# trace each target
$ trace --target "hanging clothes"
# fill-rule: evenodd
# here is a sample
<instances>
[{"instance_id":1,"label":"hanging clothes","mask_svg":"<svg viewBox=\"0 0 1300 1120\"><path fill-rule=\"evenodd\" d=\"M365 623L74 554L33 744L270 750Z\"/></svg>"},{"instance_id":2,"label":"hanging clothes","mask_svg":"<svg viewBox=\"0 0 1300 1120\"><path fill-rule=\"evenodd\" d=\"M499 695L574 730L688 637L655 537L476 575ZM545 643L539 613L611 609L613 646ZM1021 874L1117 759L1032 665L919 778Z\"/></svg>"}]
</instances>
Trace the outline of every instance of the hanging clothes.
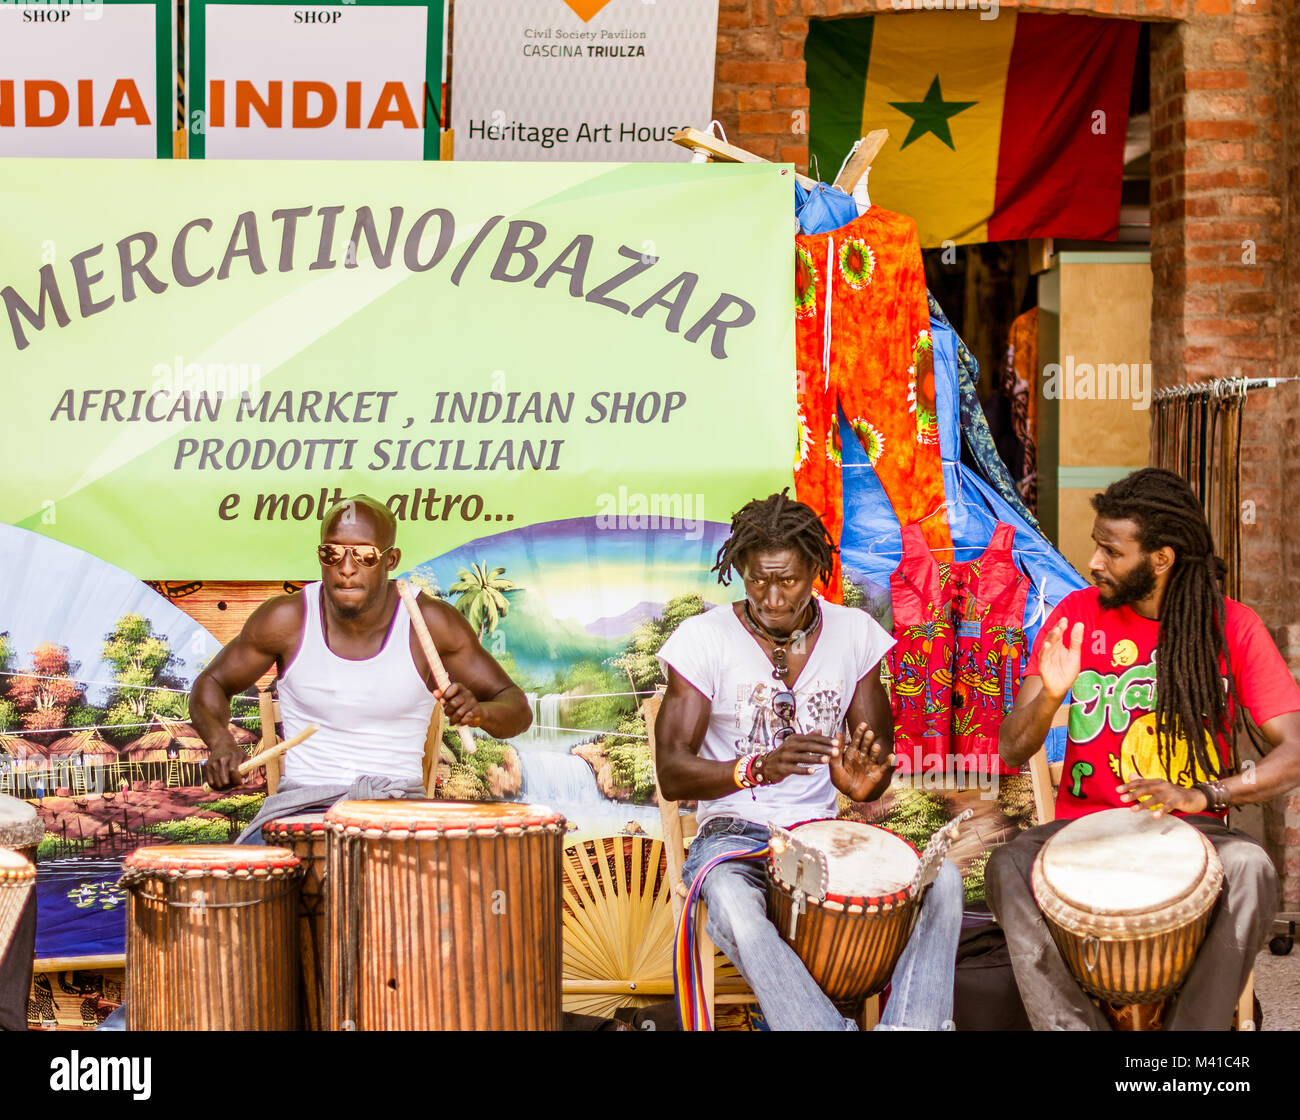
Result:
<instances>
[{"instance_id":1,"label":"hanging clothes","mask_svg":"<svg viewBox=\"0 0 1300 1120\"><path fill-rule=\"evenodd\" d=\"M964 450L987 482L1027 521L1036 529L1040 527L1034 515L1023 501L1017 485L997 449L978 395L979 365L960 337L953 331L956 347L958 371L958 392L961 416L961 437ZM932 293L927 292L932 323L939 323L951 330L951 325Z\"/></svg>"},{"instance_id":2,"label":"hanging clothes","mask_svg":"<svg viewBox=\"0 0 1300 1120\"><path fill-rule=\"evenodd\" d=\"M935 767L935 759L946 761L951 749L953 640L951 588L945 585L941 569L918 525L909 525L902 528L903 558L890 579L895 641L886 658L892 682L891 697L895 729L894 750L896 766L901 773L924 772Z\"/></svg>"},{"instance_id":3,"label":"hanging clothes","mask_svg":"<svg viewBox=\"0 0 1300 1120\"><path fill-rule=\"evenodd\" d=\"M847 437L860 441L901 525L920 523L930 548L952 548L945 507L927 299L916 225L910 218L874 206L842 228L824 234L796 236L795 284L798 427L795 469L796 496L817 510L837 544L842 530L841 433L837 416L841 407L850 424ZM830 595L839 598L840 573L837 559Z\"/></svg>"},{"instance_id":4,"label":"hanging clothes","mask_svg":"<svg viewBox=\"0 0 1300 1120\"><path fill-rule=\"evenodd\" d=\"M969 561L936 560L916 525L902 529L903 557L891 578L895 645L889 653L896 764L901 773L945 770L951 757L958 772L973 775L1017 772L1000 761L997 734L1019 691L1028 649L1023 625L1030 581L1016 566L1013 555L1015 527L999 522L983 555Z\"/></svg>"},{"instance_id":5,"label":"hanging clothes","mask_svg":"<svg viewBox=\"0 0 1300 1120\"><path fill-rule=\"evenodd\" d=\"M1023 625L1030 580L1015 566L1012 550L1015 532L1011 525L999 523L985 552L976 560L939 565L948 585L953 614L954 648L952 707L953 755L963 760L967 773L1015 773L1019 768L1005 765L999 757L997 738L1003 717L1011 710L1020 687L1028 651Z\"/></svg>"},{"instance_id":6,"label":"hanging clothes","mask_svg":"<svg viewBox=\"0 0 1300 1120\"><path fill-rule=\"evenodd\" d=\"M1009 343L1009 371L1004 380L1012 399L1013 425L1023 447L1023 458L1020 464L1018 485L1026 506L1036 512L1037 480L1037 406L1039 372L1038 357L1038 308L1034 307L1018 316L1011 325Z\"/></svg>"}]
</instances>

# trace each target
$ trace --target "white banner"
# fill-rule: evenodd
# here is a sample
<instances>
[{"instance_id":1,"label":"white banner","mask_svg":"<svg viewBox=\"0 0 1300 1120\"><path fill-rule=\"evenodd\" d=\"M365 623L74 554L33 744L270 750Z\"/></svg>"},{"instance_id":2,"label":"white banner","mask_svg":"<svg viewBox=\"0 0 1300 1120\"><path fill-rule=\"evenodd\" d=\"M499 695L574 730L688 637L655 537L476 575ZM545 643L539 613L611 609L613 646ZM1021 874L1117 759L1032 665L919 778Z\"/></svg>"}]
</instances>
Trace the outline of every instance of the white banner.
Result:
<instances>
[{"instance_id":1,"label":"white banner","mask_svg":"<svg viewBox=\"0 0 1300 1120\"><path fill-rule=\"evenodd\" d=\"M170 157L173 130L174 22L170 0L160 9L153 3L0 3L0 157ZM159 69L164 71L165 81L159 90Z\"/></svg>"},{"instance_id":2,"label":"white banner","mask_svg":"<svg viewBox=\"0 0 1300 1120\"><path fill-rule=\"evenodd\" d=\"M689 158L689 153L665 143L674 130L683 126L706 127L711 116L719 0L457 0L451 102L457 160L658 161Z\"/></svg>"},{"instance_id":3,"label":"white banner","mask_svg":"<svg viewBox=\"0 0 1300 1120\"><path fill-rule=\"evenodd\" d=\"M437 157L443 62L443 6L441 1L317 5L229 3L200 0L189 5L192 25L188 46L191 81L191 156L205 158L347 159L415 160Z\"/></svg>"}]
</instances>

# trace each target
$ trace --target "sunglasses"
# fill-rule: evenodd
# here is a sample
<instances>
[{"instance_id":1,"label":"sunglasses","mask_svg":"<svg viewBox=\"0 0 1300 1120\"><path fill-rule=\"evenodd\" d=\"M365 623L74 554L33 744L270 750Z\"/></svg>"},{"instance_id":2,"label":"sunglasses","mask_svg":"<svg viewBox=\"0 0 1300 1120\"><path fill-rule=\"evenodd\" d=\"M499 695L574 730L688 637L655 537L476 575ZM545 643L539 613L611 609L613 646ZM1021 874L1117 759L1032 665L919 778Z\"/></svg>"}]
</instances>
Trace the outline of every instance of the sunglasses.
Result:
<instances>
[{"instance_id":1,"label":"sunglasses","mask_svg":"<svg viewBox=\"0 0 1300 1120\"><path fill-rule=\"evenodd\" d=\"M368 568L376 566L382 558L393 546L380 550L377 546L371 545L347 546L323 542L317 549L317 556L322 565L331 567L340 564L345 556L349 552L357 565Z\"/></svg>"},{"instance_id":2,"label":"sunglasses","mask_svg":"<svg viewBox=\"0 0 1300 1120\"><path fill-rule=\"evenodd\" d=\"M788 690L784 690L774 694L772 701L772 707L773 713L781 725L775 732L773 738L777 746L781 745L788 737L796 732L793 722L796 711L796 699L794 693Z\"/></svg>"}]
</instances>

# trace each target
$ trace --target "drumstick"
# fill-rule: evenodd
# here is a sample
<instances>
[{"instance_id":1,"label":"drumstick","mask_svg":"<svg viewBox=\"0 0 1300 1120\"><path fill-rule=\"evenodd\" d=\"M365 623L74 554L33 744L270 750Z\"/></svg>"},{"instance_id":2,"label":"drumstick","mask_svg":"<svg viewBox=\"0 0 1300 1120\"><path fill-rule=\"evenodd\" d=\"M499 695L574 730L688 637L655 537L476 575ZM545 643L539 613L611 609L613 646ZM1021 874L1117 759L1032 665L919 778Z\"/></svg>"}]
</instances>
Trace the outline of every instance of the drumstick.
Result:
<instances>
[{"instance_id":1,"label":"drumstick","mask_svg":"<svg viewBox=\"0 0 1300 1120\"><path fill-rule=\"evenodd\" d=\"M282 755L286 752L304 741L320 729L317 724L312 724L290 739L279 743L250 757L238 765L238 774L242 777L266 762ZM206 781L202 787L204 792L212 792L212 788Z\"/></svg>"},{"instance_id":2,"label":"drumstick","mask_svg":"<svg viewBox=\"0 0 1300 1120\"><path fill-rule=\"evenodd\" d=\"M434 644L417 602L415 594L407 581L399 579L396 583L397 590L410 616L418 638L439 689L445 692L450 687L451 682ZM463 750L468 754L475 753L476 749L472 733L466 728L462 726L457 728Z\"/></svg>"}]
</instances>

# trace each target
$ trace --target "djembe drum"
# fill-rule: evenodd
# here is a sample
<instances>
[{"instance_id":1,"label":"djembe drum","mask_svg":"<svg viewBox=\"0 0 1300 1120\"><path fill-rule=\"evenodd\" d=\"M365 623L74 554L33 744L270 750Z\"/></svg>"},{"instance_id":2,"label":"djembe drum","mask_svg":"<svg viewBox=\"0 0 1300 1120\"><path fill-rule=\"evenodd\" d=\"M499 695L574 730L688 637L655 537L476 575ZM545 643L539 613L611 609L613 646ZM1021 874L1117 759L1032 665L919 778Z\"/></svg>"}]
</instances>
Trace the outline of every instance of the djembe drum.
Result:
<instances>
[{"instance_id":1,"label":"djembe drum","mask_svg":"<svg viewBox=\"0 0 1300 1120\"><path fill-rule=\"evenodd\" d=\"M22 800L6 794L0 794L0 848L17 851L32 863L36 862L38 848L44 833L44 826L34 806Z\"/></svg>"},{"instance_id":2,"label":"djembe drum","mask_svg":"<svg viewBox=\"0 0 1300 1120\"><path fill-rule=\"evenodd\" d=\"M289 849L302 861L304 870L299 897L299 927L298 934L303 1028L310 1031L322 1030L323 975L321 968L324 950L326 895L325 867L328 831L322 811L275 819L261 826L265 844Z\"/></svg>"},{"instance_id":3,"label":"djembe drum","mask_svg":"<svg viewBox=\"0 0 1300 1120\"><path fill-rule=\"evenodd\" d=\"M326 1024L328 1029L559 1029L561 1024L561 856L565 835L565 818L545 807L524 804L391 800L342 802L324 817L330 830L327 858L328 894Z\"/></svg>"},{"instance_id":4,"label":"djembe drum","mask_svg":"<svg viewBox=\"0 0 1300 1120\"><path fill-rule=\"evenodd\" d=\"M127 1029L134 1030L293 1030L298 1024L297 889L304 870L301 861L286 848L226 845L164 845L137 849L124 860L121 882L130 892L127 927Z\"/></svg>"},{"instance_id":5,"label":"djembe drum","mask_svg":"<svg viewBox=\"0 0 1300 1120\"><path fill-rule=\"evenodd\" d=\"M6 794L0 794L0 885L0 964L0 974L30 976L35 953L35 865L40 842L44 834L44 825L35 808L27 802Z\"/></svg>"},{"instance_id":6,"label":"djembe drum","mask_svg":"<svg viewBox=\"0 0 1300 1120\"><path fill-rule=\"evenodd\" d=\"M829 999L847 1011L884 989L911 933L919 911L919 899L926 884L920 880L922 857L908 841L878 826L847 820L820 820L774 834L773 851L768 860L769 883L768 908L770 918Z\"/></svg>"},{"instance_id":7,"label":"djembe drum","mask_svg":"<svg viewBox=\"0 0 1300 1120\"><path fill-rule=\"evenodd\" d=\"M0 961L4 958L16 931L24 910L35 888L36 870L31 861L17 851L0 849ZM24 967L29 979L31 970L29 961Z\"/></svg>"},{"instance_id":8,"label":"djembe drum","mask_svg":"<svg viewBox=\"0 0 1300 1120\"><path fill-rule=\"evenodd\" d=\"M1102 1009L1118 1029L1157 1029L1165 1001L1186 979L1206 932L1223 880L1222 865L1210 841L1200 832L1182 820L1117 808L1079 817L1049 839L1040 851L1032 867L1032 890L1054 941L1082 990L1102 1001Z\"/></svg>"}]
</instances>

